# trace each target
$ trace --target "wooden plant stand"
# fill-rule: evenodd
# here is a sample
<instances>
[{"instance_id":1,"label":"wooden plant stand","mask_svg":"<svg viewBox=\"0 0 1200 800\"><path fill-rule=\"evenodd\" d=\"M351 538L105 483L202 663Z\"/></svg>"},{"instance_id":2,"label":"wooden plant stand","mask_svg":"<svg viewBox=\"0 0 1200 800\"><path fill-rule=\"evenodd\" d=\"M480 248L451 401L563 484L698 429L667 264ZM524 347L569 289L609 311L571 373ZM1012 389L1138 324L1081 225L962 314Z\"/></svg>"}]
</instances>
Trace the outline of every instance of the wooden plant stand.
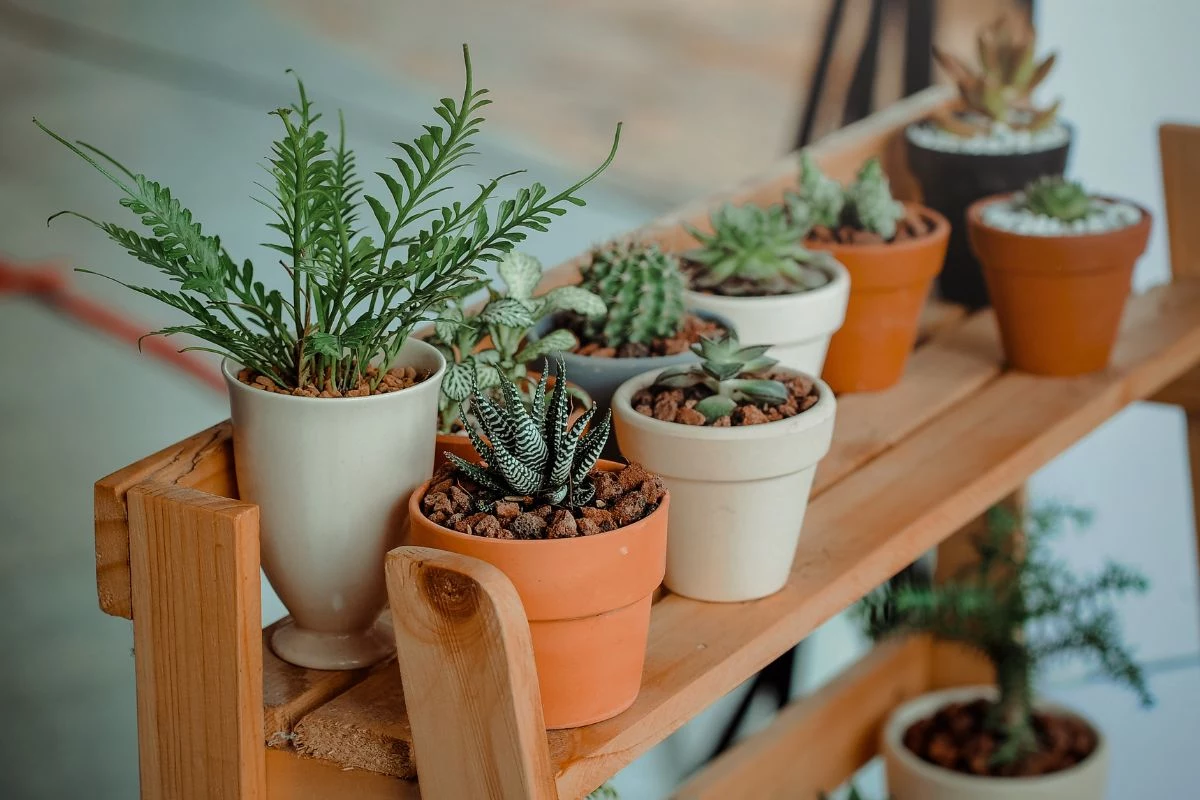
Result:
<instances>
[{"instance_id":1,"label":"wooden plant stand","mask_svg":"<svg viewBox=\"0 0 1200 800\"><path fill-rule=\"evenodd\" d=\"M229 423L218 425L100 480L95 494L98 589L102 610L134 620L142 797L156 800L380 798L580 798L931 547L939 547L941 566L963 557L963 533L990 505L1012 495L1033 472L1133 401L1161 396L1200 414L1200 280L1200 233L1182 229L1183 205L1200 209L1200 136L1191 129L1168 127L1162 131L1176 281L1131 299L1110 370L1077 379L1047 379L1004 370L993 317L931 302L923 324L923 339L901 384L886 393L842 396L832 450L821 462L790 582L782 592L758 602L709 605L667 594L654 606L641 693L633 707L612 720L573 730L545 732L526 622L513 585L494 567L460 556L402 546L389 555L386 570L401 659L363 672L322 672L292 667L273 657L260 626L258 508L237 499ZM768 730L740 744L680 789L680 797L805 797L837 785L876 752L877 727L894 704L931 688L980 680L982 666L955 650L923 639L880 646L830 685L784 711ZM950 93L934 88L817 143L811 150L829 173L844 180L870 155L882 155L900 197L915 196L898 134L905 125L947 102ZM681 221L702 225L717 202L774 202L797 180L791 156L764 177L637 231L677 251L690 243ZM1188 417L1193 462L1200 458L1200 423ZM576 261L552 271L552 284L573 280Z\"/></svg>"}]
</instances>

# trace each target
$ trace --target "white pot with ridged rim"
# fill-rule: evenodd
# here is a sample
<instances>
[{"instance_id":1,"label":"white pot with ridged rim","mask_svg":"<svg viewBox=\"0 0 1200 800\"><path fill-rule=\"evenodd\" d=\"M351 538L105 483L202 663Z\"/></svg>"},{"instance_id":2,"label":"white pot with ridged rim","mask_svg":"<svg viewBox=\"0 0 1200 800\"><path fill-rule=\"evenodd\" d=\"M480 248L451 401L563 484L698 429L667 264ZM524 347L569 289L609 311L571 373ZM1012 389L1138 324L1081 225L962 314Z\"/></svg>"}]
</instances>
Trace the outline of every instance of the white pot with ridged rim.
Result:
<instances>
[{"instance_id":1,"label":"white pot with ridged rim","mask_svg":"<svg viewBox=\"0 0 1200 800\"><path fill-rule=\"evenodd\" d=\"M737 332L742 346L772 344L769 355L779 361L780 365L813 375L820 376L831 337L843 324L849 296L850 281L849 272L839 263L831 259L821 265L832 272L832 279L828 284L811 290L781 295L759 296L726 296L690 290L686 292L686 304L690 310L709 313L728 320Z\"/></svg>"},{"instance_id":2,"label":"white pot with ridged rim","mask_svg":"<svg viewBox=\"0 0 1200 800\"><path fill-rule=\"evenodd\" d=\"M445 359L430 344L410 338L400 350L392 366L410 366L430 374L425 380L409 388L385 394L351 398L308 398L267 392L238 381L236 364L223 364L231 404L236 474L240 498L260 506L261 556L264 571L292 618L274 632L270 646L280 658L300 666L318 669L348 669L368 666L389 656L395 649L388 620L380 615L386 604L384 564L387 551L400 543L407 520L407 497L432 475L437 421L437 404Z\"/></svg>"},{"instance_id":3,"label":"white pot with ridged rim","mask_svg":"<svg viewBox=\"0 0 1200 800\"><path fill-rule=\"evenodd\" d=\"M1105 737L1094 723L1076 711L1048 703L1038 703L1039 708L1083 719L1097 736L1096 748L1090 756L1071 768L1047 775L1030 777L983 777L952 771L924 761L903 745L904 734L913 723L931 716L949 703L973 701L982 698L994 700L998 694L994 686L972 686L942 690L922 695L896 708L885 723L882 740L889 793L894 800L1104 800L1106 794L1109 752Z\"/></svg>"},{"instance_id":4,"label":"white pot with ridged rim","mask_svg":"<svg viewBox=\"0 0 1200 800\"><path fill-rule=\"evenodd\" d=\"M800 534L816 466L830 447L836 411L835 395L825 383L813 378L821 396L815 405L791 418L755 425L719 428L660 421L637 412L631 404L634 393L653 384L659 370L629 379L615 391L612 407L620 451L631 461L662 477L672 497L665 584L673 593L708 602L738 602L761 598L779 591L787 583ZM793 375L805 373L780 367L778 371Z\"/></svg>"}]
</instances>

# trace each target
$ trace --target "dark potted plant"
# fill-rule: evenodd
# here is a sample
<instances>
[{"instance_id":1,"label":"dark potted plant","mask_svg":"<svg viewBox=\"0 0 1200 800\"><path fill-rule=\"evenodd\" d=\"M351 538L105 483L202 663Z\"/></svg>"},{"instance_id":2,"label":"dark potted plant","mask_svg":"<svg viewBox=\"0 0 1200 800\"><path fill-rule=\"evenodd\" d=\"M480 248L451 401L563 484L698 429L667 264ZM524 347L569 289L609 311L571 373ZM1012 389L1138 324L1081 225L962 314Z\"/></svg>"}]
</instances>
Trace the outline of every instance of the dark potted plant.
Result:
<instances>
[{"instance_id":1,"label":"dark potted plant","mask_svg":"<svg viewBox=\"0 0 1200 800\"><path fill-rule=\"evenodd\" d=\"M551 728L577 727L612 717L633 703L640 688L653 593L664 575L669 497L661 479L636 466L598 460L611 430L609 415L593 426L595 407L571 424L565 371L560 361L554 386L546 403L550 374L543 373L528 405L515 383L502 378L498 402L476 390L471 399L471 415L461 419L482 464L449 454L449 468L412 494L409 501L410 543L454 552L488 561L505 573L515 586L528 617L546 724Z\"/></svg>"},{"instance_id":2,"label":"dark potted plant","mask_svg":"<svg viewBox=\"0 0 1200 800\"><path fill-rule=\"evenodd\" d=\"M451 187L445 181L472 151L487 93L473 86L470 58L464 46L466 84L461 100L444 99L435 109L443 124L430 126L392 159L396 171L378 173L387 192L366 196L340 121L332 138L319 125L320 118L299 80L299 102L275 111L284 131L270 152L266 205L277 220L268 225L279 237L268 245L289 281L287 294L265 287L251 261L234 260L216 236L205 232L171 191L86 144L76 144L37 124L118 187L122 205L140 219L144 233L76 214L176 286L171 289L128 285L192 318L189 323L165 328L159 334L188 334L202 342L189 348L221 354L230 395L239 497L260 505L263 568L292 617L272 635L272 647L286 661L310 668L345 669L369 665L395 650L389 630L376 624L386 602L383 562L404 521L391 514L397 497L413 490L430 476L433 461L436 409L446 362L435 348L410 335L444 305L481 287L482 262L494 261L581 199L576 194L611 162L620 133L601 168L554 195L536 183L488 211L501 177L482 184L474 195L438 208L430 202Z\"/></svg>"},{"instance_id":3,"label":"dark potted plant","mask_svg":"<svg viewBox=\"0 0 1200 800\"><path fill-rule=\"evenodd\" d=\"M1105 676L1132 689L1145 704L1152 702L1141 669L1120 641L1112 597L1146 588L1145 578L1125 567L1111 563L1095 577L1080 578L1052 557L1047 541L1069 523L1083 524L1089 516L1083 511L1048 504L1021 517L999 505L988 512L986 531L975 540L979 559L948 582L931 586L901 585L869 595L860 606L872 634L925 633L973 648L985 656L994 668L996 685L945 690L924 695L898 707L884 725L883 742L889 788L898 800L1025 800L1044 797L1059 800L1101 800L1105 795L1108 748L1102 733L1079 712L1036 700L1034 678L1048 660L1072 656L1089 658Z\"/></svg>"},{"instance_id":4,"label":"dark potted plant","mask_svg":"<svg viewBox=\"0 0 1200 800\"><path fill-rule=\"evenodd\" d=\"M631 460L662 476L674 499L665 582L670 591L701 601L736 602L764 597L782 589L789 576L817 463L829 449L837 404L830 388L814 376L784 367L765 355L769 345L742 347L732 333L718 340L703 339L695 348L701 362L637 376L619 387L613 398L613 412L621 451Z\"/></svg>"},{"instance_id":5,"label":"dark potted plant","mask_svg":"<svg viewBox=\"0 0 1200 800\"><path fill-rule=\"evenodd\" d=\"M964 215L968 206L983 196L1019 190L1032 180L1047 175L1061 175L1065 170L1073 131L1057 117L1059 102L1046 107L1035 107L1031 96L1053 68L1055 54L1035 61L1035 32L1027 22L1006 15L983 29L978 36L979 69L975 71L951 55L934 48L935 58L957 84L960 98L956 106L906 129L908 165L920 183L924 203L945 216L952 226L946 263L938 282L942 298L976 309L989 303L984 279L968 245Z\"/></svg>"},{"instance_id":6,"label":"dark potted plant","mask_svg":"<svg viewBox=\"0 0 1200 800\"><path fill-rule=\"evenodd\" d=\"M811 227L805 242L806 248L829 251L850 273L850 294L844 322L832 338L821 376L835 392L879 391L895 384L901 377L917 336L919 318L934 277L941 271L951 227L941 214L917 204L903 204L892 198L888 180L877 158L865 162L854 182L846 187L822 174L810 155L802 153L801 196L788 196L789 209L795 220L807 221Z\"/></svg>"},{"instance_id":7,"label":"dark potted plant","mask_svg":"<svg viewBox=\"0 0 1200 800\"><path fill-rule=\"evenodd\" d=\"M1007 358L1012 367L1041 375L1070 376L1101 370L1107 366L1131 284L1133 270L1148 241L1152 218L1147 210L1135 203L1088 193L1081 184L1058 178L1036 180L1022 192L979 200L967 212L970 241L983 266Z\"/></svg>"}]
</instances>

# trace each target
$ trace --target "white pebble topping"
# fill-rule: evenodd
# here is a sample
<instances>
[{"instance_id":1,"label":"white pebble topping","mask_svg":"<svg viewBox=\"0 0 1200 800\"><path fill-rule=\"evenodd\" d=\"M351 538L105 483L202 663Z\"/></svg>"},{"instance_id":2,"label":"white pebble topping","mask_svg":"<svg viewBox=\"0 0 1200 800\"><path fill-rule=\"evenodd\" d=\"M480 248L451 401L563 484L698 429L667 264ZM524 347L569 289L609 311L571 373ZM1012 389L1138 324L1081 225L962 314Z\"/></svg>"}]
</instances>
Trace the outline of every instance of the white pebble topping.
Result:
<instances>
[{"instance_id":1,"label":"white pebble topping","mask_svg":"<svg viewBox=\"0 0 1200 800\"><path fill-rule=\"evenodd\" d=\"M1038 131L1015 130L1003 124L995 124L990 132L969 137L964 137L944 130L930 123L918 123L907 127L907 136L914 143L924 148L946 152L994 155L1006 155L1042 151L1065 145L1070 139L1069 129L1059 121Z\"/></svg>"},{"instance_id":2,"label":"white pebble topping","mask_svg":"<svg viewBox=\"0 0 1200 800\"><path fill-rule=\"evenodd\" d=\"M1070 222L1039 214L1020 207L1024 198L1019 192L1011 200L994 202L984 207L982 214L982 221L990 227L1030 236L1083 235L1110 231L1135 224L1141 219L1142 213L1138 207L1123 202L1092 198L1092 212L1086 217Z\"/></svg>"}]
</instances>

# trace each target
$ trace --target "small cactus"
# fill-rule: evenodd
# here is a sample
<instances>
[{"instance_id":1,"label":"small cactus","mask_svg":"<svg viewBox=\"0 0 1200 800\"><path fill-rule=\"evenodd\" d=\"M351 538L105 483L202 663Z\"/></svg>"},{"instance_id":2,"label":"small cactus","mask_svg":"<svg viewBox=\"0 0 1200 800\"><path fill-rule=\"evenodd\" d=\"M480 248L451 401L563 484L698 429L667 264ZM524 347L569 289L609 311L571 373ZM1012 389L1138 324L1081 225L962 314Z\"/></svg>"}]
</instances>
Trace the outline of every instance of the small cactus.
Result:
<instances>
[{"instance_id":1,"label":"small cactus","mask_svg":"<svg viewBox=\"0 0 1200 800\"><path fill-rule=\"evenodd\" d=\"M1090 196L1081 183L1067 180L1059 176L1047 176L1034 181L1027 186L1023 193L1024 198L1021 207L1033 213L1053 218L1065 222L1073 222L1087 217L1093 210L1094 206Z\"/></svg>"},{"instance_id":2,"label":"small cactus","mask_svg":"<svg viewBox=\"0 0 1200 800\"><path fill-rule=\"evenodd\" d=\"M681 330L685 317L685 279L680 271L678 257L663 252L657 245L634 244L630 245L614 245L595 251L589 264L581 269L582 277L580 286L601 298L607 307L607 313L584 321L583 332L586 338L614 348L630 343L647 345L657 339L673 337Z\"/></svg>"},{"instance_id":3,"label":"small cactus","mask_svg":"<svg viewBox=\"0 0 1200 800\"><path fill-rule=\"evenodd\" d=\"M904 217L905 211L903 204L895 200L891 194L889 182L878 159L873 157L864 164L853 183L845 191L846 203L855 219L858 228L879 234L884 240L890 240L896 235L897 223Z\"/></svg>"},{"instance_id":4,"label":"small cactus","mask_svg":"<svg viewBox=\"0 0 1200 800\"><path fill-rule=\"evenodd\" d=\"M888 179L878 158L872 158L866 161L858 173L855 182L845 188L837 181L826 176L807 152L801 152L801 195L789 194L786 201L792 220L799 225L806 224L805 233L815 225L835 229L842 225L849 225L860 230L876 233L885 240L891 240L897 234L897 224L905 215L904 205L893 198Z\"/></svg>"},{"instance_id":5,"label":"small cactus","mask_svg":"<svg viewBox=\"0 0 1200 800\"><path fill-rule=\"evenodd\" d=\"M764 355L771 345L741 347L736 335L731 332L718 339L703 338L691 348L701 359L699 364L668 368L658 375L656 385L678 388L688 388L702 384L713 393L695 404L695 410L704 415L708 423L733 413L739 402L751 402L769 405L780 405L789 399L788 389L782 382L762 377L778 361Z\"/></svg>"},{"instance_id":6,"label":"small cactus","mask_svg":"<svg viewBox=\"0 0 1200 800\"><path fill-rule=\"evenodd\" d=\"M810 226L837 227L840 223L846 200L846 194L838 181L825 175L820 169L808 151L804 150L800 154L801 166L801 178L800 183L803 194L803 202L807 209L807 220ZM794 218L796 209L792 208Z\"/></svg>"}]
</instances>

